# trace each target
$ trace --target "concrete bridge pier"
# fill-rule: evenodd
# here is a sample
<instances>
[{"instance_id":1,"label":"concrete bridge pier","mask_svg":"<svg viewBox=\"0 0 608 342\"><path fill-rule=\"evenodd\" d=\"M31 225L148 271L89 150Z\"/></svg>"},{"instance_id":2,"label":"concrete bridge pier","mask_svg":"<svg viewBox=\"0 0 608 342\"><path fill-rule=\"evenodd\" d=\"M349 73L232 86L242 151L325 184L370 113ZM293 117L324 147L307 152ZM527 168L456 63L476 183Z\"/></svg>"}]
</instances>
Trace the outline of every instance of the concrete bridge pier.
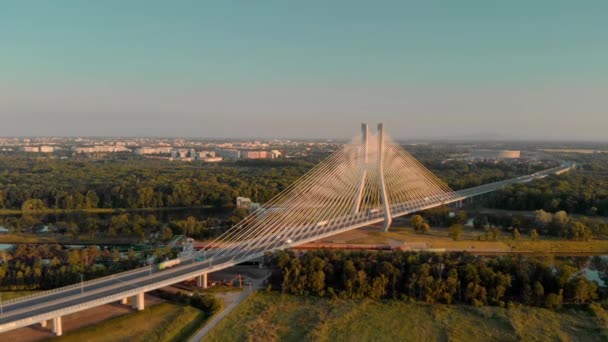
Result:
<instances>
[{"instance_id":1,"label":"concrete bridge pier","mask_svg":"<svg viewBox=\"0 0 608 342\"><path fill-rule=\"evenodd\" d=\"M206 290L208 281L207 277L207 273L204 273L196 277L196 285L197 287L201 287Z\"/></svg>"},{"instance_id":2,"label":"concrete bridge pier","mask_svg":"<svg viewBox=\"0 0 608 342\"><path fill-rule=\"evenodd\" d=\"M47 327L47 321L45 320L41 322L40 321L40 326L44 328Z\"/></svg>"},{"instance_id":3,"label":"concrete bridge pier","mask_svg":"<svg viewBox=\"0 0 608 342\"><path fill-rule=\"evenodd\" d=\"M62 317L60 316L52 319L53 323L52 332L57 336L62 336Z\"/></svg>"},{"instance_id":4,"label":"concrete bridge pier","mask_svg":"<svg viewBox=\"0 0 608 342\"><path fill-rule=\"evenodd\" d=\"M120 303L124 305L126 305L128 302L128 298L124 297L126 298L121 299Z\"/></svg>"},{"instance_id":5,"label":"concrete bridge pier","mask_svg":"<svg viewBox=\"0 0 608 342\"><path fill-rule=\"evenodd\" d=\"M145 306L144 301L144 292L141 292L131 298L131 304L133 309L138 309L136 310L140 311L144 310Z\"/></svg>"}]
</instances>

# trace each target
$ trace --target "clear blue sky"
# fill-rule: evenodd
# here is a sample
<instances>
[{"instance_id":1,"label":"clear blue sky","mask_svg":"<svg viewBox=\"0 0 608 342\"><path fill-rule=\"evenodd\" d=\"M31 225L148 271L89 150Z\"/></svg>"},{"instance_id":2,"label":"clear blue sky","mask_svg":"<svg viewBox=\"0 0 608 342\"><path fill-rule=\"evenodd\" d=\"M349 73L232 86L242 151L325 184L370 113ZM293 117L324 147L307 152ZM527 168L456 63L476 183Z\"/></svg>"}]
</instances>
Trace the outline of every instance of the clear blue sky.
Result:
<instances>
[{"instance_id":1,"label":"clear blue sky","mask_svg":"<svg viewBox=\"0 0 608 342\"><path fill-rule=\"evenodd\" d=\"M496 136L507 138L552 138L608 140L608 1L529 0L525 1L310 1L128 1L0 1L0 135L158 135L212 137L344 137L356 134L360 121L385 121L393 137Z\"/></svg>"}]
</instances>

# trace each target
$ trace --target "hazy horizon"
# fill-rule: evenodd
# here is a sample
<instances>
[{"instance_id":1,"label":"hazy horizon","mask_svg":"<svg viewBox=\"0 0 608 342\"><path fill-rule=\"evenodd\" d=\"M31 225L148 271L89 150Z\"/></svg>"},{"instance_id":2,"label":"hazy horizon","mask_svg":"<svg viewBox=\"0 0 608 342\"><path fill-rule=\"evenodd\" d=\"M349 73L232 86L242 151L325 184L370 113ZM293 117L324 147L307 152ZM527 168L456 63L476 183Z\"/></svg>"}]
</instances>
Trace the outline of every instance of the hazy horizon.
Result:
<instances>
[{"instance_id":1,"label":"hazy horizon","mask_svg":"<svg viewBox=\"0 0 608 342\"><path fill-rule=\"evenodd\" d=\"M607 141L608 114L605 97L608 92L608 24L608 3L601 1L550 1L494 3L479 0L458 2L351 1L291 3L279 1L206 4L195 1L107 1L101 2L61 1L33 3L18 2L4 5L0 19L0 136L155 136L209 138L278 138L343 139L357 134L360 122L384 122L390 135L398 139L458 139L584 141Z\"/></svg>"}]
</instances>

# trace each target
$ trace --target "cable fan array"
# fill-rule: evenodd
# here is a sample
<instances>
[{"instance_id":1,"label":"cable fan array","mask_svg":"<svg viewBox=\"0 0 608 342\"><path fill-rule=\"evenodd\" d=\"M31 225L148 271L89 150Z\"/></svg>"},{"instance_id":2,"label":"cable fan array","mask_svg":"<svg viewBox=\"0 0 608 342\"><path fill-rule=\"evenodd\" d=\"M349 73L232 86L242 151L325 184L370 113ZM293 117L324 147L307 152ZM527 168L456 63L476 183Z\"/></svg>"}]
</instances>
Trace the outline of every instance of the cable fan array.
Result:
<instances>
[{"instance_id":1,"label":"cable fan array","mask_svg":"<svg viewBox=\"0 0 608 342\"><path fill-rule=\"evenodd\" d=\"M248 256L307 242L342 231L385 220L384 208L388 208L391 217L401 216L410 212L453 200L457 195L442 181L434 175L392 139L385 135L381 146L374 134L368 137L360 136L345 145L311 170L293 184L210 243L197 254L205 253L207 257L243 260ZM387 206L383 206L381 171L383 175Z\"/></svg>"}]
</instances>

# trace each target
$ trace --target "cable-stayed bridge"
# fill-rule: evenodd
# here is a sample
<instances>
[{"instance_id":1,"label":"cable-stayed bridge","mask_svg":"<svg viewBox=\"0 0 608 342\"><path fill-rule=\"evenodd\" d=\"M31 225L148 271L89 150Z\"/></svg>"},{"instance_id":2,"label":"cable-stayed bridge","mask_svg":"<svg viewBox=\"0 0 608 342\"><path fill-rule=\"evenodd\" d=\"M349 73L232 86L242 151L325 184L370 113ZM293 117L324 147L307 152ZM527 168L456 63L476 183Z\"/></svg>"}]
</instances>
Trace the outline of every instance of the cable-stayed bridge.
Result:
<instances>
[{"instance_id":1,"label":"cable-stayed bridge","mask_svg":"<svg viewBox=\"0 0 608 342\"><path fill-rule=\"evenodd\" d=\"M62 316L117 301L127 304L127 298L131 298L131 305L138 310L144 310L144 293L196 277L199 286L206 287L206 274L263 256L267 252L282 249L316 240L342 232L382 222L384 231L389 229L393 218L470 198L500 189L511 184L526 182L567 171L575 165L569 163L530 175L484 185L459 191L452 190L383 132L381 123L376 132L370 133L365 123L360 134L267 203L213 241L202 250L174 261L172 267L164 269L149 266L4 302L0 306L0 333L33 324L47 325L48 320L52 320L52 330L58 335L62 334Z\"/></svg>"}]
</instances>

